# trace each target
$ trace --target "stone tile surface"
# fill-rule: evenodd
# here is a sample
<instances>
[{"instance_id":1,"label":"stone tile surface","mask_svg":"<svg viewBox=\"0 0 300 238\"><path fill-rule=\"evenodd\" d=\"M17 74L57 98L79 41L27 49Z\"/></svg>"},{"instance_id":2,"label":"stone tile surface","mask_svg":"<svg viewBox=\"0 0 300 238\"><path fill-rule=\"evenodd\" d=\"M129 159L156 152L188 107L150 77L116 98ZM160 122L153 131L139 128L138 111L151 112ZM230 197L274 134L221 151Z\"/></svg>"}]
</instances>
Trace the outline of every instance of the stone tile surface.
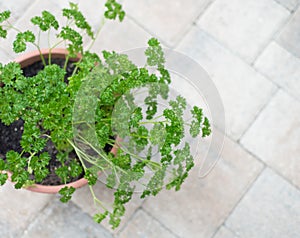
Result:
<instances>
[{"instance_id":1,"label":"stone tile surface","mask_svg":"<svg viewBox=\"0 0 300 238\"><path fill-rule=\"evenodd\" d=\"M300 153L300 147L299 143L300 139L300 103L282 91L279 91L274 97L269 104L263 111L250 128L242 139L241 142L246 148L256 155L270 166L275 169L281 174L288 178L291 182L300 187L300 159L299 161Z\"/></svg>"},{"instance_id":2,"label":"stone tile surface","mask_svg":"<svg viewBox=\"0 0 300 238\"><path fill-rule=\"evenodd\" d=\"M227 130L228 134L234 139L238 139L254 119L255 116L266 103L274 92L275 92L276 88L270 81L263 77L241 60L219 44L199 28L195 27L185 38L176 49L187 55L198 62L200 66L204 68L210 76L219 91L225 107L225 111Z\"/></svg>"},{"instance_id":3,"label":"stone tile surface","mask_svg":"<svg viewBox=\"0 0 300 238\"><path fill-rule=\"evenodd\" d=\"M85 187L78 189L72 197L72 201L85 212L92 216L102 209L94 205L93 198L89 189L87 185ZM142 201L139 197L139 194L134 194L133 199L129 203L125 205L126 209L126 213L122 219L120 226L114 230L111 229L111 225L109 224L107 219L102 222L102 225L106 228L111 232L115 234L123 228L137 208L141 205ZM106 205L108 209L111 208L111 204L113 203L113 197L114 199L113 193L116 191L106 187L102 182L98 182L96 186L94 186L94 192L97 197Z\"/></svg>"},{"instance_id":4,"label":"stone tile surface","mask_svg":"<svg viewBox=\"0 0 300 238\"><path fill-rule=\"evenodd\" d=\"M177 192L171 191L163 191L155 197L150 197L143 205L144 209L158 220L165 226L181 237L198 238L204 238L211 237L216 229L220 226L234 206L237 201L241 198L243 194L260 172L263 167L261 163L241 149L236 143L235 143L226 138L220 160L210 174L205 178L199 179L197 168L192 171L189 177L182 186L181 190Z\"/></svg>"},{"instance_id":5,"label":"stone tile surface","mask_svg":"<svg viewBox=\"0 0 300 238\"><path fill-rule=\"evenodd\" d=\"M0 208L0 237L5 237L12 238L19 237L26 228L30 223L30 222L36 218L41 211L53 198L53 196L44 194L35 193L25 190L15 190L12 183L8 182L5 185L0 187Z\"/></svg>"},{"instance_id":6,"label":"stone tile surface","mask_svg":"<svg viewBox=\"0 0 300 238\"><path fill-rule=\"evenodd\" d=\"M141 210L139 210L133 217L130 221L126 227L118 236L120 238L143 238L141 237L154 238L160 237L167 238L176 238L176 236L166 229L157 221L146 213L145 211Z\"/></svg>"},{"instance_id":7,"label":"stone tile surface","mask_svg":"<svg viewBox=\"0 0 300 238\"><path fill-rule=\"evenodd\" d=\"M5 64L9 63L12 59L4 49L0 48L0 63ZM1 39L0 42L1 44Z\"/></svg>"},{"instance_id":8,"label":"stone tile surface","mask_svg":"<svg viewBox=\"0 0 300 238\"><path fill-rule=\"evenodd\" d=\"M239 55L248 62L252 62L262 49L268 42L279 28L287 19L290 15L289 11L288 11L274 1L272 0L216 0L199 20L198 24L203 29L225 45L233 52Z\"/></svg>"},{"instance_id":9,"label":"stone tile surface","mask_svg":"<svg viewBox=\"0 0 300 238\"><path fill-rule=\"evenodd\" d=\"M260 238L295 238L299 237L300 231L300 192L279 176L269 169L266 169L254 184L247 195L244 197L227 221L226 226L235 231L240 237L247 238L251 238L255 237Z\"/></svg>"},{"instance_id":10,"label":"stone tile surface","mask_svg":"<svg viewBox=\"0 0 300 238\"><path fill-rule=\"evenodd\" d=\"M22 31L31 30L36 36L36 42L38 42L38 27L34 26L30 21L31 18L35 16L40 16L42 11L45 10L51 11L53 15L54 15L59 19L60 14L60 10L54 1L50 1L36 0L32 5L17 21L14 26ZM16 58L20 55L13 52L12 48L13 42L17 33L15 30L10 30L7 35L7 39L1 39L1 46L12 58ZM48 48L49 44L48 43L48 33L41 33L40 38L40 48ZM52 31L50 38L51 45L54 45L56 42L55 34L58 32ZM31 44L27 44L27 49L25 52L36 50L36 47Z\"/></svg>"},{"instance_id":11,"label":"stone tile surface","mask_svg":"<svg viewBox=\"0 0 300 238\"><path fill-rule=\"evenodd\" d=\"M104 50L113 50L117 52L127 51L128 50L141 47L146 47L148 41L152 36L131 20L129 18L125 18L123 22L121 23L114 21L107 21L103 27L91 50L92 51L99 54Z\"/></svg>"},{"instance_id":12,"label":"stone tile surface","mask_svg":"<svg viewBox=\"0 0 300 238\"><path fill-rule=\"evenodd\" d=\"M223 225L213 238L238 238L238 236L233 232L226 227L224 226Z\"/></svg>"},{"instance_id":13,"label":"stone tile surface","mask_svg":"<svg viewBox=\"0 0 300 238\"><path fill-rule=\"evenodd\" d=\"M150 32L164 41L167 45L172 46L182 37L182 35L202 11L214 0L175 0L171 1L167 0L147 0L143 1L137 0L124 0L124 8L126 12L138 22L146 28Z\"/></svg>"},{"instance_id":14,"label":"stone tile surface","mask_svg":"<svg viewBox=\"0 0 300 238\"><path fill-rule=\"evenodd\" d=\"M300 8L299 8L290 20L285 26L282 30L277 38L277 41L280 45L293 54L297 57L300 58L300 47L299 43L300 39Z\"/></svg>"},{"instance_id":15,"label":"stone tile surface","mask_svg":"<svg viewBox=\"0 0 300 238\"><path fill-rule=\"evenodd\" d=\"M10 21L11 23L15 23L24 13L26 10L31 8L34 1L30 0L25 0L19 1L18 0L16 5L16 1L9 1L5 0L0 2L0 11L9 10L12 12Z\"/></svg>"},{"instance_id":16,"label":"stone tile surface","mask_svg":"<svg viewBox=\"0 0 300 238\"><path fill-rule=\"evenodd\" d=\"M260 72L279 85L284 88L287 92L296 97L300 100L300 59L294 56L275 42L272 42L265 50L260 56L255 63L255 68Z\"/></svg>"},{"instance_id":17,"label":"stone tile surface","mask_svg":"<svg viewBox=\"0 0 300 238\"><path fill-rule=\"evenodd\" d=\"M300 2L299 0L274 0L289 10L292 11L296 9Z\"/></svg>"},{"instance_id":18,"label":"stone tile surface","mask_svg":"<svg viewBox=\"0 0 300 238\"><path fill-rule=\"evenodd\" d=\"M91 217L83 213L79 208L75 206L71 203L64 204L59 201L55 201L49 206L38 216L34 222L32 222L21 238L38 238L42 237L49 238L100 238L112 238L113 236L106 230L100 225L94 222Z\"/></svg>"}]
</instances>

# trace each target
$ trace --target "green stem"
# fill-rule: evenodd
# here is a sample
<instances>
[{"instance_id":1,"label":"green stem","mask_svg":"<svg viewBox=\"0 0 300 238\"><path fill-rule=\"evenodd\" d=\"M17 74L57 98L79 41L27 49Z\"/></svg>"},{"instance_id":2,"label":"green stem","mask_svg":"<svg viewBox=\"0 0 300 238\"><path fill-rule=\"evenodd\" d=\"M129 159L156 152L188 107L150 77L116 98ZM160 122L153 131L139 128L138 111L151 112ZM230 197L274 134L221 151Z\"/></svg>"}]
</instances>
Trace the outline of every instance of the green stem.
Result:
<instances>
[{"instance_id":1,"label":"green stem","mask_svg":"<svg viewBox=\"0 0 300 238\"><path fill-rule=\"evenodd\" d=\"M65 67L63 68L65 72L67 67L67 66L70 56L68 55L67 54L64 66Z\"/></svg>"},{"instance_id":2,"label":"green stem","mask_svg":"<svg viewBox=\"0 0 300 238\"><path fill-rule=\"evenodd\" d=\"M35 152L31 154L28 160L28 169L27 169L30 174L32 174L33 171L31 167L30 166L31 161L32 157L36 154Z\"/></svg>"},{"instance_id":3,"label":"green stem","mask_svg":"<svg viewBox=\"0 0 300 238\"><path fill-rule=\"evenodd\" d=\"M159 121L149 120L150 121L139 122L140 125L147 124L157 124L169 122L168 120L163 121Z\"/></svg>"}]
</instances>

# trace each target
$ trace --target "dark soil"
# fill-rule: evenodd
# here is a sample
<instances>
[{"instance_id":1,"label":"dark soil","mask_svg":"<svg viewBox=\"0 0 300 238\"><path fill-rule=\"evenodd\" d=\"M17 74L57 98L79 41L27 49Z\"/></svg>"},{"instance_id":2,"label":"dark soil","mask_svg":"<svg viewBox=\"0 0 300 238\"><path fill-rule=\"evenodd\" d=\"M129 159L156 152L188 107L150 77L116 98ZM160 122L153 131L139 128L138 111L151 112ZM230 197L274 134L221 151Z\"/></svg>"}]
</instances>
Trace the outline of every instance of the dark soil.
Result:
<instances>
[{"instance_id":1,"label":"dark soil","mask_svg":"<svg viewBox=\"0 0 300 238\"><path fill-rule=\"evenodd\" d=\"M5 156L8 151L13 150L20 153L22 152L20 141L23 133L23 129L24 121L21 119L14 122L9 126L4 125L0 120L0 158L5 160ZM58 185L62 184L61 180L55 173L55 169L61 165L59 161L56 159L57 151L52 141L50 139L46 145L46 146L42 152L48 152L51 157L50 162L48 166L50 173L40 184L45 185ZM33 64L22 69L25 77L31 77L35 75L44 68L42 62L37 62ZM68 83L67 79L72 73L75 67L73 63L69 62L67 66L67 73L65 77L65 82ZM51 64L56 64L62 67L64 66L65 60L63 59L53 59ZM74 151L69 154L69 159L71 160L73 159L78 160ZM84 177L84 172L79 177L73 178L67 182L72 182ZM107 152L110 151L112 147L107 146L103 149ZM28 157L29 155L24 154L23 156ZM31 179L34 179L34 175L32 175ZM45 62L48 62L47 58Z\"/></svg>"}]
</instances>

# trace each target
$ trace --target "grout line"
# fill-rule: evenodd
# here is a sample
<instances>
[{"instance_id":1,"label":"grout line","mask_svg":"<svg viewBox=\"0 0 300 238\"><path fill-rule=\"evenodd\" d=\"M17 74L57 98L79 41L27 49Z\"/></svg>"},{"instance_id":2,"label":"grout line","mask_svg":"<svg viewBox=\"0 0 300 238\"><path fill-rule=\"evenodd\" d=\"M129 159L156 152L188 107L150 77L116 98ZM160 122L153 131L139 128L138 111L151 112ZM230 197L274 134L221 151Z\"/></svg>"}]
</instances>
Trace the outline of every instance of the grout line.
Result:
<instances>
[{"instance_id":1,"label":"grout line","mask_svg":"<svg viewBox=\"0 0 300 238\"><path fill-rule=\"evenodd\" d=\"M283 8L291 13L293 13L293 10L291 10L287 7L283 5L282 6L282 2L281 4L278 0L272 0Z\"/></svg>"},{"instance_id":2,"label":"grout line","mask_svg":"<svg viewBox=\"0 0 300 238\"><path fill-rule=\"evenodd\" d=\"M159 39L163 45L164 45L169 48L172 48L172 46L167 42L156 34L146 27L142 25L142 24L129 14L125 15L134 23L145 31L152 36L155 37L159 38Z\"/></svg>"},{"instance_id":3,"label":"grout line","mask_svg":"<svg viewBox=\"0 0 300 238\"><path fill-rule=\"evenodd\" d=\"M282 174L275 168L271 165L266 163L266 162L262 160L259 156L255 154L247 148L242 144L241 143L237 143L241 148L249 154L260 162L266 167L270 169L275 173L282 178L288 183L300 192L300 186L299 186L294 183L288 178L284 175ZM228 139L232 140L231 138Z\"/></svg>"},{"instance_id":4,"label":"grout line","mask_svg":"<svg viewBox=\"0 0 300 238\"><path fill-rule=\"evenodd\" d=\"M211 238L214 238L218 232L220 230L222 226L227 226L225 225L228 219L233 213L237 207L248 193L252 188L258 179L261 175L266 169L266 168L265 164L264 166L255 178L251 183L247 189L245 191L240 198L235 204L224 220L219 226L216 230L212 235Z\"/></svg>"},{"instance_id":5,"label":"grout line","mask_svg":"<svg viewBox=\"0 0 300 238\"><path fill-rule=\"evenodd\" d=\"M197 14L199 15L195 18L194 23L196 24L200 19L209 9L210 7L211 9L212 5L218 0L214 0L210 1L200 14Z\"/></svg>"},{"instance_id":6,"label":"grout line","mask_svg":"<svg viewBox=\"0 0 300 238\"><path fill-rule=\"evenodd\" d=\"M290 15L278 28L269 39L267 43L262 47L261 48L258 52L258 53L255 57L251 63L251 66L253 66L261 55L267 48L272 42L276 42L277 43L276 39L278 38L283 31L285 27L289 24L290 21L292 21L296 13L296 11L294 12L290 12L289 10ZM276 2L278 4L281 6L282 5Z\"/></svg>"},{"instance_id":7,"label":"grout line","mask_svg":"<svg viewBox=\"0 0 300 238\"><path fill-rule=\"evenodd\" d=\"M245 135L250 129L255 122L261 114L267 107L271 102L274 97L279 93L280 89L281 88L277 87L274 92L270 95L270 97L264 104L256 114L253 119L244 130L237 140L235 140L239 143L240 143L242 139Z\"/></svg>"},{"instance_id":8,"label":"grout line","mask_svg":"<svg viewBox=\"0 0 300 238\"><path fill-rule=\"evenodd\" d=\"M250 63L243 58L236 52L232 51L232 50L217 39L209 33L207 32L198 25L196 25L195 28L199 30L209 38L213 40L216 44L224 50L228 52L231 56L235 57L239 60L241 61L250 68L256 73L264 78L271 83L276 85L278 86L277 84L268 77L266 77L262 74ZM185 52L179 51L183 53Z\"/></svg>"},{"instance_id":9,"label":"grout line","mask_svg":"<svg viewBox=\"0 0 300 238\"><path fill-rule=\"evenodd\" d=\"M55 199L56 199L54 195L38 212L37 212L36 216L32 217L34 218L30 220L28 220L28 224L27 225L24 229L22 233L22 237L27 234L25 234L25 233L35 221L39 219L39 218L44 212L48 207L50 207L54 200ZM33 191L32 193L34 193ZM50 196L52 196L51 194Z\"/></svg>"},{"instance_id":10,"label":"grout line","mask_svg":"<svg viewBox=\"0 0 300 238\"><path fill-rule=\"evenodd\" d=\"M142 210L144 212L154 220L160 224L164 229L168 231L177 238L182 238L180 237L176 234L170 229L167 227L159 220L146 210L144 208L140 208L140 210Z\"/></svg>"},{"instance_id":11,"label":"grout line","mask_svg":"<svg viewBox=\"0 0 300 238\"><path fill-rule=\"evenodd\" d=\"M197 21L203 16L208 9L216 0L207 0L209 1L200 12L201 13L195 14L195 16L188 25L178 34L180 36L176 37L175 36L174 45L171 49L173 49L174 50L180 43L191 30L193 27L193 26L197 25Z\"/></svg>"},{"instance_id":12,"label":"grout line","mask_svg":"<svg viewBox=\"0 0 300 238\"><path fill-rule=\"evenodd\" d=\"M138 211L142 210L142 209L141 205L137 207L128 220L123 226L116 234L115 236L118 237L128 226L134 218L136 215Z\"/></svg>"}]
</instances>

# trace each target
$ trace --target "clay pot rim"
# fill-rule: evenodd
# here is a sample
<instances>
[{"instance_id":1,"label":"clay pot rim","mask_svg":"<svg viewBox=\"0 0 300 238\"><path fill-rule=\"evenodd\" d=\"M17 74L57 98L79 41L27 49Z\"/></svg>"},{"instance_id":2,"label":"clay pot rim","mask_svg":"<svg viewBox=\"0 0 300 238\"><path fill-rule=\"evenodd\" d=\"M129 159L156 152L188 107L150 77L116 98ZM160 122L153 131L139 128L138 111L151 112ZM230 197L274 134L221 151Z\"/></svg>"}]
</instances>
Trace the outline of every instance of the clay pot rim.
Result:
<instances>
[{"instance_id":1,"label":"clay pot rim","mask_svg":"<svg viewBox=\"0 0 300 238\"><path fill-rule=\"evenodd\" d=\"M59 185L48 185L34 184L27 187L26 188L26 189L34 192L45 193L49 193L51 194L58 193L59 190L66 186L69 187L79 188L87 184L88 184L88 180L84 178L80 179L70 183ZM41 53L44 57L48 55L49 55L49 53L50 49L42 49L39 51L37 50L29 52L24 53L19 56L14 60L15 62L20 64L22 68L26 67L40 60L40 55ZM65 58L68 53L67 49L61 48L53 48L55 49L51 49L51 54L52 58ZM80 56L82 55L78 54L77 58L73 59L74 60L78 60L82 57ZM12 174L11 172L7 172L10 178Z\"/></svg>"},{"instance_id":2,"label":"clay pot rim","mask_svg":"<svg viewBox=\"0 0 300 238\"><path fill-rule=\"evenodd\" d=\"M83 178L76 180L76 181L65 184L59 185L48 185L34 184L29 186L24 189L26 189L33 192L44 193L53 194L58 193L59 190L65 187L70 187L79 188L88 184L88 180L84 178ZM42 49L39 51L37 50L25 53L17 57L14 61L15 62L20 64L22 68L30 65L40 60L40 55L41 53L44 57L48 55L50 49ZM62 48L53 48L55 49L51 49L51 54L52 58L66 58L66 55L68 55L68 51L66 49ZM71 58L68 60L73 60L75 61L80 59L82 55L78 54L76 58ZM115 154L116 154L118 146L117 145L112 148L111 152ZM9 180L12 174L12 173L8 171L5 172L8 173L9 178Z\"/></svg>"}]
</instances>

